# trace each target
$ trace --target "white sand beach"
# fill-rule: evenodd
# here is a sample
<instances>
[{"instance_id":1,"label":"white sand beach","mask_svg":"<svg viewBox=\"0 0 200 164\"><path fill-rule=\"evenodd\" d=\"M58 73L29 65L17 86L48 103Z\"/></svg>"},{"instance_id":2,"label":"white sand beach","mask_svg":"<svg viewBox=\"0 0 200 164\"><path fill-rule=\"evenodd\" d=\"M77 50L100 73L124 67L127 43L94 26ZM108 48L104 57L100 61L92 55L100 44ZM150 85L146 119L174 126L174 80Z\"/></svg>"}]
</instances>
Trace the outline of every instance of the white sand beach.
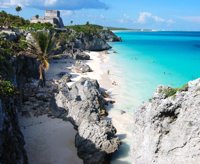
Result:
<instances>
[{"instance_id":1,"label":"white sand beach","mask_svg":"<svg viewBox=\"0 0 200 164\"><path fill-rule=\"evenodd\" d=\"M26 142L25 149L26 149L30 164L66 164L66 161L70 161L70 163L75 164L83 164L82 160L78 158L76 149L74 143L75 136L76 132L70 122L65 122L60 119L56 119L49 118L46 116L41 116L37 117L25 118L20 118L20 126Z\"/></svg>"},{"instance_id":2,"label":"white sand beach","mask_svg":"<svg viewBox=\"0 0 200 164\"><path fill-rule=\"evenodd\" d=\"M67 160L72 164L78 164L83 163L81 159L78 158L77 153L74 142L76 132L70 122L66 122L59 119L53 119L46 116L41 116L37 117L32 117L28 118L24 117L20 117L20 125L25 138L26 143L25 147L27 151L30 164L56 164L54 163L65 164ZM110 100L113 97L117 97L117 90L119 90L120 85L113 85L113 80L110 74L111 71L109 65L109 55L106 51L104 52L93 52L87 53L91 56L91 60L85 62L90 66L93 71L91 72L80 74L82 73L72 73L71 70L73 64L73 60L65 59L60 60L56 60L56 62L51 63L49 71L47 73L47 79L58 79L57 74L61 72L69 72L72 76L72 82L67 83L70 86L76 81L84 77L88 77L92 79L97 79L100 84L101 88L105 89L110 95ZM122 142L127 140L126 137L130 138L130 135L126 133L126 127L129 123L126 122L130 119L128 114L121 114L120 111L113 111L111 108L109 117L112 119L113 123L117 130L119 136L122 140ZM115 94L115 96L111 95Z\"/></svg>"}]
</instances>

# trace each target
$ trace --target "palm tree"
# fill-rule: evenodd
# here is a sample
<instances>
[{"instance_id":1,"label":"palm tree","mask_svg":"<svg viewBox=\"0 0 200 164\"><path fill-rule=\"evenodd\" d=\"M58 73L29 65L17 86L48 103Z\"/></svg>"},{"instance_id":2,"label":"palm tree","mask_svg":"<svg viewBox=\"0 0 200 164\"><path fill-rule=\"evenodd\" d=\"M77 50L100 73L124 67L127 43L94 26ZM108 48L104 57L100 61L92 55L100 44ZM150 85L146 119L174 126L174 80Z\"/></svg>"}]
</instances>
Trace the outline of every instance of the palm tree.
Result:
<instances>
[{"instance_id":1,"label":"palm tree","mask_svg":"<svg viewBox=\"0 0 200 164\"><path fill-rule=\"evenodd\" d=\"M89 20L88 22L87 20L86 25L90 25Z\"/></svg>"},{"instance_id":2,"label":"palm tree","mask_svg":"<svg viewBox=\"0 0 200 164\"><path fill-rule=\"evenodd\" d=\"M34 16L38 19L39 17L38 13L37 15Z\"/></svg>"},{"instance_id":3,"label":"palm tree","mask_svg":"<svg viewBox=\"0 0 200 164\"><path fill-rule=\"evenodd\" d=\"M17 12L19 16L19 12L22 10L21 6L18 6L14 9L17 11Z\"/></svg>"},{"instance_id":4,"label":"palm tree","mask_svg":"<svg viewBox=\"0 0 200 164\"><path fill-rule=\"evenodd\" d=\"M42 31L43 32L36 32L32 33L32 35L34 39L35 42L33 43L29 43L30 47L32 51L37 57L40 63L39 66L39 82L38 86L41 85L42 87L45 86L45 70L47 71L49 67L49 63L48 61L50 57L50 53L51 53L55 46L55 33L50 32L46 32Z\"/></svg>"}]
</instances>

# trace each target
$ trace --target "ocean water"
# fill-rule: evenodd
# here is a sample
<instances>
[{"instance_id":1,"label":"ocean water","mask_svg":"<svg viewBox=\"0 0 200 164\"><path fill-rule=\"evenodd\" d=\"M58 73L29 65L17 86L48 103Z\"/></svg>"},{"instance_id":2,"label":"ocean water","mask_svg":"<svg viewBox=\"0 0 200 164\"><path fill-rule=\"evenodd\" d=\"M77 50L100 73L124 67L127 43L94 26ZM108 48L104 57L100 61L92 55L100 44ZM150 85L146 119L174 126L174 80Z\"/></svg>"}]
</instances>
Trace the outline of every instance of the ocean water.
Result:
<instances>
[{"instance_id":1,"label":"ocean water","mask_svg":"<svg viewBox=\"0 0 200 164\"><path fill-rule=\"evenodd\" d=\"M109 68L112 79L118 83L117 90L114 90L113 97L117 100L111 111L111 116L116 119L112 121L116 122L114 125L118 129L123 143L117 153L115 154L111 164L131 164L132 159L131 144L133 141L131 134L134 129L131 129L133 123L131 117L131 114L138 109L141 104L151 98L156 89L160 85L165 85L175 87L181 87L189 81L200 77L200 32L116 32L116 34L122 38L123 42L109 43L113 48L110 52L110 61ZM130 115L129 117L123 115L119 116L119 111L123 110ZM116 54L111 52L116 51Z\"/></svg>"},{"instance_id":2,"label":"ocean water","mask_svg":"<svg viewBox=\"0 0 200 164\"><path fill-rule=\"evenodd\" d=\"M160 85L166 85L174 87L180 87L189 81L200 77L200 32L116 32L116 34L122 38L123 42L119 42L111 43L111 45L117 53L111 54L112 61L118 69L118 74L116 71L115 76L119 76L123 81L120 91L121 100L123 99L121 103L123 107L126 106L127 110L131 112L139 107L143 101L147 101L152 96L156 89Z\"/></svg>"}]
</instances>

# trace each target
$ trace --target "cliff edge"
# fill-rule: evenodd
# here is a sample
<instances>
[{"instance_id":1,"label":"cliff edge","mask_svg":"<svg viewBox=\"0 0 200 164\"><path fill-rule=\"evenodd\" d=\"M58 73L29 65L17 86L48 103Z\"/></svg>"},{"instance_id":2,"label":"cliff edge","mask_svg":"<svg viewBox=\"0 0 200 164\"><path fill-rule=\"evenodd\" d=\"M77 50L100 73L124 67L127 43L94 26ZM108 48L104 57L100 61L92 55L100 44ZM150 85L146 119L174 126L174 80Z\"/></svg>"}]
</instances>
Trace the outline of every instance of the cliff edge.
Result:
<instances>
[{"instance_id":1,"label":"cliff edge","mask_svg":"<svg viewBox=\"0 0 200 164\"><path fill-rule=\"evenodd\" d=\"M186 164L188 163L193 164L199 163L200 159L200 102L200 79L190 82L182 88L178 88L162 87L164 86L159 87L151 100L134 113L134 122L135 122L133 130L133 159L134 163L139 164L160 163L165 164L169 163L173 164L178 163Z\"/></svg>"}]
</instances>

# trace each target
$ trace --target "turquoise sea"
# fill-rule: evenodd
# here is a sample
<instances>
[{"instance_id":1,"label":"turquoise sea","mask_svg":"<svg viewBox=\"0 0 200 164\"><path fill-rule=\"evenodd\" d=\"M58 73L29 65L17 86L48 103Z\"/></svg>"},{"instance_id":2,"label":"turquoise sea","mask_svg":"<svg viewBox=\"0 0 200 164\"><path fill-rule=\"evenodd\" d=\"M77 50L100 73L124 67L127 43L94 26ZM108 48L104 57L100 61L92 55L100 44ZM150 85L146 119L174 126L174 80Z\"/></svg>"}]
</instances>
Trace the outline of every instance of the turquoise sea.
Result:
<instances>
[{"instance_id":1,"label":"turquoise sea","mask_svg":"<svg viewBox=\"0 0 200 164\"><path fill-rule=\"evenodd\" d=\"M118 83L117 89L113 95L116 101L112 109L110 114L116 120L114 125L118 128L119 135L125 137L121 138L123 143L119 150L113 157L112 164L131 164L132 158L131 146L133 141L132 134L133 129L131 129L133 123L131 114L132 115L134 111L138 109L141 104L151 98L156 89L160 85L165 85L175 87L181 87L189 81L200 77L200 32L114 32L122 38L123 42L115 42L110 44L113 48L110 52L109 57L110 55L110 72L112 79ZM120 115L116 113L123 110L129 115Z\"/></svg>"},{"instance_id":2,"label":"turquoise sea","mask_svg":"<svg viewBox=\"0 0 200 164\"><path fill-rule=\"evenodd\" d=\"M138 107L143 101L147 101L152 95L156 89L160 85L168 85L174 87L180 87L189 81L200 77L200 32L114 32L122 38L123 42L119 42L111 43L111 45L117 53L111 54L112 61L114 62L116 67L121 70L119 75L122 80L123 78L124 85L120 86L121 87L120 96L124 99L120 104L124 107L125 103L127 110L132 111Z\"/></svg>"}]
</instances>

